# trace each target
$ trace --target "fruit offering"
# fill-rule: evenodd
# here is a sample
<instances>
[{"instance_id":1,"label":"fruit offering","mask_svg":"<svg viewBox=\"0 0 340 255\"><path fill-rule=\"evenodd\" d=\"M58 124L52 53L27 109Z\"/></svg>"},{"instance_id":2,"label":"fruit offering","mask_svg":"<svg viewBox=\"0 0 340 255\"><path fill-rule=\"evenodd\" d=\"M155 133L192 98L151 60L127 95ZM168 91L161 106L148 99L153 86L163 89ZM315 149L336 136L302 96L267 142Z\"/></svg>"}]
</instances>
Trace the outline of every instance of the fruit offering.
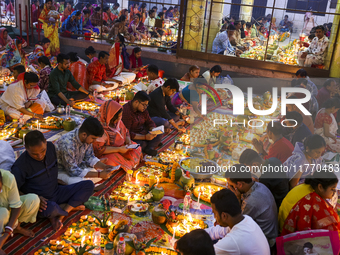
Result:
<instances>
[{"instance_id":1,"label":"fruit offering","mask_svg":"<svg viewBox=\"0 0 340 255\"><path fill-rule=\"evenodd\" d=\"M83 101L81 102L76 102L74 106L72 106L76 109L90 111L94 111L100 108L101 107L96 104L92 102L87 102Z\"/></svg>"},{"instance_id":2,"label":"fruit offering","mask_svg":"<svg viewBox=\"0 0 340 255\"><path fill-rule=\"evenodd\" d=\"M145 182L149 182L150 175L151 177L152 175L156 182L158 181L159 183L166 182L174 182L175 178L175 172L178 165L175 163L171 165L166 165L154 162L146 162L145 165L134 172L134 176L137 182L138 181Z\"/></svg>"},{"instance_id":3,"label":"fruit offering","mask_svg":"<svg viewBox=\"0 0 340 255\"><path fill-rule=\"evenodd\" d=\"M146 196L148 192L147 188L138 184L134 184L126 182L123 183L123 184L119 186L114 190L112 192L110 196L110 199L114 200L133 201L143 200L144 196Z\"/></svg>"},{"instance_id":4,"label":"fruit offering","mask_svg":"<svg viewBox=\"0 0 340 255\"><path fill-rule=\"evenodd\" d=\"M62 118L57 117L53 116L48 116L41 120L33 121L32 123L35 128L42 129L62 129L63 127L63 123L64 119Z\"/></svg>"},{"instance_id":5,"label":"fruit offering","mask_svg":"<svg viewBox=\"0 0 340 255\"><path fill-rule=\"evenodd\" d=\"M172 233L175 231L175 236L179 238L192 231L192 230L199 229L203 229L207 228L207 225L201 220L192 218L190 212L187 216L181 215L175 216L175 225L173 222L172 225L169 221L165 224L169 232Z\"/></svg>"},{"instance_id":6,"label":"fruit offering","mask_svg":"<svg viewBox=\"0 0 340 255\"><path fill-rule=\"evenodd\" d=\"M223 189L222 187L212 184L200 184L196 186L193 192L194 196L198 198L199 197L201 198L199 199L209 203L210 203L210 199L213 194L222 189Z\"/></svg>"}]
</instances>

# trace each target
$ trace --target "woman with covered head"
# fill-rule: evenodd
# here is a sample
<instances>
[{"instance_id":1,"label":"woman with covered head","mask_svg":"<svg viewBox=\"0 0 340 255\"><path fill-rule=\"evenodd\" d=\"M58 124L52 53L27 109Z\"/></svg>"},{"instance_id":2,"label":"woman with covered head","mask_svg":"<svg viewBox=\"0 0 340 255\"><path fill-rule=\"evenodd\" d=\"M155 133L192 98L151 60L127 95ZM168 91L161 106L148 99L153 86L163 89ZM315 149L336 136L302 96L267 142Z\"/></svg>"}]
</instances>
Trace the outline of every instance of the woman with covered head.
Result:
<instances>
[{"instance_id":1,"label":"woman with covered head","mask_svg":"<svg viewBox=\"0 0 340 255\"><path fill-rule=\"evenodd\" d=\"M43 114L45 110L46 106L46 101L37 98L40 92L40 88L38 87L39 77L35 73L31 72L27 72L19 75L17 82L12 84L7 89L0 99L0 107L6 114L15 119L19 119L22 113L24 115L24 119L37 118L43 118Z\"/></svg>"},{"instance_id":2,"label":"woman with covered head","mask_svg":"<svg viewBox=\"0 0 340 255\"><path fill-rule=\"evenodd\" d=\"M41 40L43 41L37 43L33 52L28 58L30 62L30 64L38 64L38 59L43 56L50 57L51 57L51 55L49 49L51 42L48 38L45 38Z\"/></svg>"},{"instance_id":3,"label":"woman with covered head","mask_svg":"<svg viewBox=\"0 0 340 255\"><path fill-rule=\"evenodd\" d=\"M4 55L2 57L2 66L5 67L12 69L13 68L16 66L22 64L20 65L26 66L25 54L26 54L24 50L22 48L22 41L17 39L14 39L13 41L6 46L6 50Z\"/></svg>"},{"instance_id":4,"label":"woman with covered head","mask_svg":"<svg viewBox=\"0 0 340 255\"><path fill-rule=\"evenodd\" d=\"M140 161L142 153L140 147L133 149L129 149L128 146L136 143L131 141L130 137L129 132L121 120L123 111L122 106L118 103L112 100L111 100L104 103L101 107L99 111L99 119L104 129L104 135L95 142L93 146L94 148L95 156L99 158L108 158L107 165L115 166L119 165L126 171L135 167Z\"/></svg>"},{"instance_id":5,"label":"woman with covered head","mask_svg":"<svg viewBox=\"0 0 340 255\"><path fill-rule=\"evenodd\" d=\"M67 31L71 33L77 34L81 34L83 29L82 18L81 12L79 11L73 11L68 17L62 24L62 29L63 31Z\"/></svg>"},{"instance_id":6,"label":"woman with covered head","mask_svg":"<svg viewBox=\"0 0 340 255\"><path fill-rule=\"evenodd\" d=\"M9 43L12 42L12 38L8 35L8 31L7 29L3 27L4 28L0 28L0 51L4 50Z\"/></svg>"}]
</instances>

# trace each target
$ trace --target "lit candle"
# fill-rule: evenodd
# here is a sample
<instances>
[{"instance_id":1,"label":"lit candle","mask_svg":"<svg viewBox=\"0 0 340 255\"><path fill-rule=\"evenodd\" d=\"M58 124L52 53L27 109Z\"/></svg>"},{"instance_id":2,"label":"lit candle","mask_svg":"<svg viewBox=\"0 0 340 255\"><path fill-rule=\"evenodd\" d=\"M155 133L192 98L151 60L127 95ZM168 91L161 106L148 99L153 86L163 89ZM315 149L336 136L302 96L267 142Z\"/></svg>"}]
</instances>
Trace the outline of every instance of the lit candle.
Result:
<instances>
[{"instance_id":1,"label":"lit candle","mask_svg":"<svg viewBox=\"0 0 340 255\"><path fill-rule=\"evenodd\" d=\"M112 223L111 221L108 221L107 224L109 227L113 224Z\"/></svg>"},{"instance_id":2,"label":"lit candle","mask_svg":"<svg viewBox=\"0 0 340 255\"><path fill-rule=\"evenodd\" d=\"M36 125L37 130L39 127L38 123L39 125L39 120L37 120Z\"/></svg>"},{"instance_id":3,"label":"lit candle","mask_svg":"<svg viewBox=\"0 0 340 255\"><path fill-rule=\"evenodd\" d=\"M129 203L130 195L129 195L127 199L127 203Z\"/></svg>"},{"instance_id":4,"label":"lit candle","mask_svg":"<svg viewBox=\"0 0 340 255\"><path fill-rule=\"evenodd\" d=\"M174 227L173 230L173 238L172 236L173 240L175 239L175 235L177 228L178 227Z\"/></svg>"},{"instance_id":5,"label":"lit candle","mask_svg":"<svg viewBox=\"0 0 340 255\"><path fill-rule=\"evenodd\" d=\"M140 172L139 170L136 174L136 181L134 182L139 183L138 176L138 175Z\"/></svg>"},{"instance_id":6,"label":"lit candle","mask_svg":"<svg viewBox=\"0 0 340 255\"><path fill-rule=\"evenodd\" d=\"M199 205L200 199L201 191L200 193L199 191L198 198L198 202L197 202Z\"/></svg>"},{"instance_id":7,"label":"lit candle","mask_svg":"<svg viewBox=\"0 0 340 255\"><path fill-rule=\"evenodd\" d=\"M23 144L25 147L25 138L26 134L24 134L23 137Z\"/></svg>"},{"instance_id":8,"label":"lit candle","mask_svg":"<svg viewBox=\"0 0 340 255\"><path fill-rule=\"evenodd\" d=\"M85 237L84 235L81 241L81 246L84 246L85 242Z\"/></svg>"},{"instance_id":9,"label":"lit candle","mask_svg":"<svg viewBox=\"0 0 340 255\"><path fill-rule=\"evenodd\" d=\"M157 178L157 182L156 186L158 186L159 182L159 177L155 177Z\"/></svg>"}]
</instances>

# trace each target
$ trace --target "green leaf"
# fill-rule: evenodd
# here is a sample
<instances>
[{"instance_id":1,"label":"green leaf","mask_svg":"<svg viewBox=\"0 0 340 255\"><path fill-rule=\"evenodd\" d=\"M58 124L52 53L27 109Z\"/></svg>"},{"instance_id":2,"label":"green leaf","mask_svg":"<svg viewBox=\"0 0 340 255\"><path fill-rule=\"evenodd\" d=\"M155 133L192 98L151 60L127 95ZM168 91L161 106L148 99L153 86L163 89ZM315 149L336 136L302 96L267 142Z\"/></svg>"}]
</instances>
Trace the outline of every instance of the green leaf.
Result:
<instances>
[{"instance_id":1,"label":"green leaf","mask_svg":"<svg viewBox=\"0 0 340 255\"><path fill-rule=\"evenodd\" d=\"M154 238L150 240L146 243L146 248L145 249L149 248L152 243L156 240L158 239L156 238Z\"/></svg>"},{"instance_id":2,"label":"green leaf","mask_svg":"<svg viewBox=\"0 0 340 255\"><path fill-rule=\"evenodd\" d=\"M98 222L99 222L99 226L101 227L105 227L102 225L102 220L96 216L94 215L92 216L96 219L97 219ZM98 226L98 223L95 223L97 224Z\"/></svg>"}]
</instances>

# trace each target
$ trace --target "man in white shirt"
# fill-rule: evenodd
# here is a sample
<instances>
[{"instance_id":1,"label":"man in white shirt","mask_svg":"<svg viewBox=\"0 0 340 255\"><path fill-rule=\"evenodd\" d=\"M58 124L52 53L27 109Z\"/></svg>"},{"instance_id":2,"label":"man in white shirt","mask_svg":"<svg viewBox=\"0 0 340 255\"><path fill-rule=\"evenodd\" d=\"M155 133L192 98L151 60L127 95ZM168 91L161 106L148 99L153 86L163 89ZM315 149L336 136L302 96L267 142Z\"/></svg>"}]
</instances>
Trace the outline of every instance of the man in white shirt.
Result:
<instances>
[{"instance_id":1,"label":"man in white shirt","mask_svg":"<svg viewBox=\"0 0 340 255\"><path fill-rule=\"evenodd\" d=\"M211 198L212 209L218 226L213 227L206 229L207 232L213 240L221 239L214 246L216 255L270 255L270 249L266 238L261 229L253 219L246 215L242 215L241 207L235 194L230 189L224 189L215 193Z\"/></svg>"},{"instance_id":2,"label":"man in white shirt","mask_svg":"<svg viewBox=\"0 0 340 255\"><path fill-rule=\"evenodd\" d=\"M157 31L155 27L155 15L156 13L153 9L149 11L149 15L146 19L144 23L144 25L148 30L151 35L151 37L158 37L160 36Z\"/></svg>"},{"instance_id":3,"label":"man in white shirt","mask_svg":"<svg viewBox=\"0 0 340 255\"><path fill-rule=\"evenodd\" d=\"M149 65L146 70L147 72L148 78L150 82L147 89L147 93L149 94L153 91L159 87L160 87L164 84L164 80L160 77L158 75L158 71L159 71L157 66L155 65Z\"/></svg>"}]
</instances>

